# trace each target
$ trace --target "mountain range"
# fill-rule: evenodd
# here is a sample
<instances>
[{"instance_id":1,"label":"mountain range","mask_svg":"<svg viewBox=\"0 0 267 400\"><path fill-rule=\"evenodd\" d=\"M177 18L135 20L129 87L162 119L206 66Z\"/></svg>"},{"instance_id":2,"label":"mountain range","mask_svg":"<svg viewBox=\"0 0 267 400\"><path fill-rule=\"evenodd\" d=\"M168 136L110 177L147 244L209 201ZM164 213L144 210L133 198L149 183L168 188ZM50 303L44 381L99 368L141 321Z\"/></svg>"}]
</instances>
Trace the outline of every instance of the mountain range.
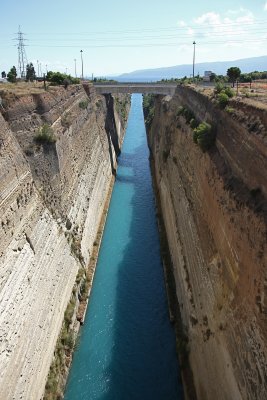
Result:
<instances>
[{"instance_id":1,"label":"mountain range","mask_svg":"<svg viewBox=\"0 0 267 400\"><path fill-rule=\"evenodd\" d=\"M161 68L138 70L129 73L125 73L114 78L119 81L134 81L138 82L147 81L152 81L164 79L177 78L181 78L185 76L190 77L192 74L192 64L184 64L180 65ZM195 63L195 73L203 76L205 71L211 71L217 74L221 74L225 75L228 68L235 66L240 68L243 73L255 71L267 71L267 56L260 56L262 57L257 57L242 59L231 61L208 62L200 63Z\"/></svg>"}]
</instances>

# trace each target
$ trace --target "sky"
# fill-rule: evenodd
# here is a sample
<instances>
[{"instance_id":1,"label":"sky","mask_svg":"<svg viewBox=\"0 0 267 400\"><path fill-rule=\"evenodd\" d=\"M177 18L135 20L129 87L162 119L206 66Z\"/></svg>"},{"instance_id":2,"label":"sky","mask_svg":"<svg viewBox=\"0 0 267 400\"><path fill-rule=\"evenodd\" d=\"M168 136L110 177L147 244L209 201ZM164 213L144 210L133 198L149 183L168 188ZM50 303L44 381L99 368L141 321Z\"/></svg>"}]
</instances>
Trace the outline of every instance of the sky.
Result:
<instances>
[{"instance_id":1,"label":"sky","mask_svg":"<svg viewBox=\"0 0 267 400\"><path fill-rule=\"evenodd\" d=\"M18 66L17 41L19 26L23 35L28 62L33 62L35 70L43 73L49 70L64 72L75 76L75 63L77 76L81 76L81 53L83 56L84 76L109 76L141 69L164 67L192 63L193 51L193 41L196 41L196 62L225 61L267 55L267 0L193 0L189 1L173 0L104 0L100 1L82 0L46 0L42 3L31 0L15 0L11 2L0 0L0 70L8 72L13 65Z\"/></svg>"}]
</instances>

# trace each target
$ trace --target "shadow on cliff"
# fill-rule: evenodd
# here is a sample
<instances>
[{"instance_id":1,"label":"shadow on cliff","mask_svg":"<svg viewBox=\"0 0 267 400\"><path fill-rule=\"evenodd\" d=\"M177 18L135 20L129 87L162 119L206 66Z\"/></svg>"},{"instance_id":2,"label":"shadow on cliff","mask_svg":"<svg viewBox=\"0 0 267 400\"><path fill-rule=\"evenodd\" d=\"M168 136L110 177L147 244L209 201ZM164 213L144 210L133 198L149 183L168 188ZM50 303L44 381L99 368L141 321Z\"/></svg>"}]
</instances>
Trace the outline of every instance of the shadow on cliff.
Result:
<instances>
[{"instance_id":1,"label":"shadow on cliff","mask_svg":"<svg viewBox=\"0 0 267 400\"><path fill-rule=\"evenodd\" d=\"M120 152L119 139L115 121L114 112L114 101L113 97L109 94L108 93L105 97L106 104L107 110L105 122L105 130L107 135L109 151L110 161L112 173L114 175L116 175L116 171L115 164L116 164L113 159L113 151L112 147L113 147L115 151L116 157L120 155L121 151Z\"/></svg>"},{"instance_id":2,"label":"shadow on cliff","mask_svg":"<svg viewBox=\"0 0 267 400\"><path fill-rule=\"evenodd\" d=\"M102 244L91 298L78 354L81 370L76 372L76 378L71 376L69 384L73 386L65 399L75 399L77 379L80 383L81 391L77 399L114 400L175 400L183 398L183 392L179 377L178 361L176 355L174 330L169 320L168 309L155 213L154 199L152 189L145 133L132 144L131 153L123 152L119 160L119 167ZM134 126L128 126L128 135L135 135L135 130L144 129L142 114L135 111ZM86 345L86 337L91 336L91 345ZM86 370L90 362L95 364ZM116 281L112 287L111 279ZM74 360L74 369L78 363ZM92 350L94 355L90 357Z\"/></svg>"}]
</instances>

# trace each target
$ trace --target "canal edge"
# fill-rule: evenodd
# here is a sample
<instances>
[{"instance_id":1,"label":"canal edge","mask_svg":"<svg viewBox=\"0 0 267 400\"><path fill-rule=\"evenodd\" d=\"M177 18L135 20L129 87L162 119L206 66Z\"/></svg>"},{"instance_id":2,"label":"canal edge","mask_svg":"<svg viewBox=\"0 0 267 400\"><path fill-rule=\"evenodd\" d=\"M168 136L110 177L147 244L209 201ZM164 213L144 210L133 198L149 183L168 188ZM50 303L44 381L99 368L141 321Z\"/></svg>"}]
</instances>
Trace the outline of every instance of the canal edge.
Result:
<instances>
[{"instance_id":1,"label":"canal edge","mask_svg":"<svg viewBox=\"0 0 267 400\"><path fill-rule=\"evenodd\" d=\"M180 310L180 308L176 294L176 287L171 256L169 248L165 224L163 219L162 210L159 191L156 180L156 176L154 160L149 147L150 154L149 159L155 203L156 213L160 244L160 250L164 275L164 280L168 305L169 319L174 328L176 341L176 351L179 362L179 366L180 376L182 381L184 398L186 400L197 400L193 376L189 360L188 340L182 321Z\"/></svg>"},{"instance_id":2,"label":"canal edge","mask_svg":"<svg viewBox=\"0 0 267 400\"><path fill-rule=\"evenodd\" d=\"M88 264L84 269L84 274L77 284L78 273L73 288L72 295L65 312L60 333L58 337L54 353L54 357L50 367L42 400L46 400L63 399L70 370L72 363L74 353L78 342L80 329L83 324L90 298L99 253L104 230L115 181L115 177L112 176L97 231L90 260ZM62 343L65 343L66 312L68 316L68 309L72 309L72 313L68 317L70 321L70 328L69 333L71 336L72 343L71 348L62 348ZM82 300L79 293L83 284L87 285ZM75 298L75 303L73 302Z\"/></svg>"}]
</instances>

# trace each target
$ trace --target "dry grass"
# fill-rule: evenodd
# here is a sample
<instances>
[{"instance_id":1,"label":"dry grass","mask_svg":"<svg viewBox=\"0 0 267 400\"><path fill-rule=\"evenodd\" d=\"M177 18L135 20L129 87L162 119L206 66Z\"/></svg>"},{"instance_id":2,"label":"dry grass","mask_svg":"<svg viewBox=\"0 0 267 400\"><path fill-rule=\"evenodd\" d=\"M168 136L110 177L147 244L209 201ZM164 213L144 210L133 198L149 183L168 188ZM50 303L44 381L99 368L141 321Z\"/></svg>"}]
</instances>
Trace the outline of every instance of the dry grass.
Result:
<instances>
[{"instance_id":1,"label":"dry grass","mask_svg":"<svg viewBox=\"0 0 267 400\"><path fill-rule=\"evenodd\" d=\"M263 110L267 110L267 81L263 81L259 82L253 82L250 90L249 84L239 84L238 96L239 100L250 105ZM209 97L209 98L213 98L214 94L214 87L209 87L199 86L195 88L199 92ZM236 87L233 89L236 97Z\"/></svg>"},{"instance_id":2,"label":"dry grass","mask_svg":"<svg viewBox=\"0 0 267 400\"><path fill-rule=\"evenodd\" d=\"M3 94L7 93L12 94L13 94L20 97L21 96L32 94L36 94L44 92L44 87L42 82L38 82L34 83L30 82L20 82L16 83L4 83L0 84L0 93Z\"/></svg>"},{"instance_id":3,"label":"dry grass","mask_svg":"<svg viewBox=\"0 0 267 400\"><path fill-rule=\"evenodd\" d=\"M45 93L45 89L42 82L20 82L16 83L0 83L0 97L2 98L4 107L9 108L14 102L22 97L27 96L36 95L40 94ZM55 94L58 90L58 86L47 86L47 90L51 93Z\"/></svg>"}]
</instances>

